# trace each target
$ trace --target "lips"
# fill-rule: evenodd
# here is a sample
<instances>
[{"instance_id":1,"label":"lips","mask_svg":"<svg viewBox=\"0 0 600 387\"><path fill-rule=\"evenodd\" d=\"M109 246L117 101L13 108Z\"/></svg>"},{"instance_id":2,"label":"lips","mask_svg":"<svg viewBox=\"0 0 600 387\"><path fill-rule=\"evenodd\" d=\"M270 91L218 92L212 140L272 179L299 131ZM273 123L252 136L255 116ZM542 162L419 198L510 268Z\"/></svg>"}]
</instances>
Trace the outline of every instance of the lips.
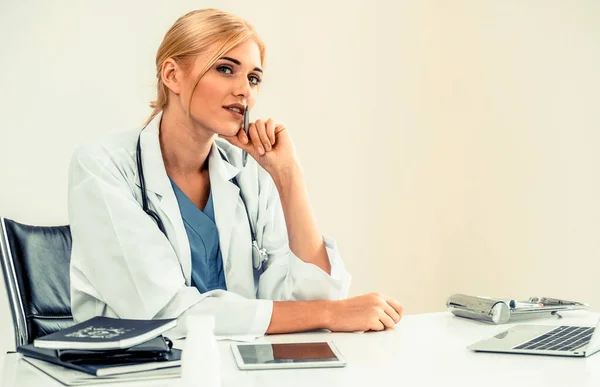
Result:
<instances>
[{"instance_id":1,"label":"lips","mask_svg":"<svg viewBox=\"0 0 600 387\"><path fill-rule=\"evenodd\" d=\"M236 104L232 104L224 106L222 107L232 112L239 114L243 116L245 112L246 107L243 105L239 103L234 103Z\"/></svg>"}]
</instances>

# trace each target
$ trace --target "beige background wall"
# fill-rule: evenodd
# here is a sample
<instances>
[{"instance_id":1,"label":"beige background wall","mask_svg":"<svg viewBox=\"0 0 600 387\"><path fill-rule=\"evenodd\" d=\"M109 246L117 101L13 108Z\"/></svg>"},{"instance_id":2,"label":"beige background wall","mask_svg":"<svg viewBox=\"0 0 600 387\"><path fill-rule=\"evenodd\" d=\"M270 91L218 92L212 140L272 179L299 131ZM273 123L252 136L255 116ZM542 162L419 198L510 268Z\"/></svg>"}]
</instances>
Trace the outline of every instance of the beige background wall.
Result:
<instances>
[{"instance_id":1,"label":"beige background wall","mask_svg":"<svg viewBox=\"0 0 600 387\"><path fill-rule=\"evenodd\" d=\"M154 55L163 35L177 17L196 7L215 6L238 13L252 22L266 40L269 51L261 99L255 113L263 117L272 116L286 123L292 132L304 166L311 198L323 232L335 236L353 278L352 295L379 290L404 302L408 313L442 311L447 296L454 292L524 298L535 294L589 301L595 311L600 309L600 151L600 1L361 1L168 1L44 1L4 0L0 2L0 112L0 215L26 223L55 224L66 223L67 164L74 147L85 140L140 125L149 112L146 103L153 97ZM14 339L3 285L0 289L0 349L10 349Z\"/></svg>"}]
</instances>

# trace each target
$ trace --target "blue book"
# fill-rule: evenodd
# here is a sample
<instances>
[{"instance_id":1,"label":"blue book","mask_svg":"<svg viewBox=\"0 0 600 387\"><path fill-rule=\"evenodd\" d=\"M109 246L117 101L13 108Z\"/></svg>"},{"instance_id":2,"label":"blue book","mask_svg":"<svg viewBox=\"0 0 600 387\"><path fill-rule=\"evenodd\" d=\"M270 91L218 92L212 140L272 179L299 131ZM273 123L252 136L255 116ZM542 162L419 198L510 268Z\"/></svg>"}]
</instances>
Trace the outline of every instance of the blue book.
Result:
<instances>
[{"instance_id":1,"label":"blue book","mask_svg":"<svg viewBox=\"0 0 600 387\"><path fill-rule=\"evenodd\" d=\"M133 347L155 338L177 325L177 319L147 320L121 319L97 316L66 329L35 339L33 345L38 348L53 349L106 350L115 350Z\"/></svg>"}]
</instances>

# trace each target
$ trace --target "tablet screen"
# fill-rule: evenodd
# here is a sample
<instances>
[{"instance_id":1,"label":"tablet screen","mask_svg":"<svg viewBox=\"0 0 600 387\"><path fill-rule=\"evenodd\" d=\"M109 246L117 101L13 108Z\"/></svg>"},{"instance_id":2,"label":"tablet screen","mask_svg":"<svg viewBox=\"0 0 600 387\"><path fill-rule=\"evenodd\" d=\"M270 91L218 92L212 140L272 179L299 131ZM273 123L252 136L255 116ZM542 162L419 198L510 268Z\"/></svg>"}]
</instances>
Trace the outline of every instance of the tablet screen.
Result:
<instances>
[{"instance_id":1,"label":"tablet screen","mask_svg":"<svg viewBox=\"0 0 600 387\"><path fill-rule=\"evenodd\" d=\"M247 364L269 364L292 363L321 362L335 362L339 360L327 342L313 342L309 343L294 343L260 344L242 345L238 346L239 352L244 363Z\"/></svg>"}]
</instances>

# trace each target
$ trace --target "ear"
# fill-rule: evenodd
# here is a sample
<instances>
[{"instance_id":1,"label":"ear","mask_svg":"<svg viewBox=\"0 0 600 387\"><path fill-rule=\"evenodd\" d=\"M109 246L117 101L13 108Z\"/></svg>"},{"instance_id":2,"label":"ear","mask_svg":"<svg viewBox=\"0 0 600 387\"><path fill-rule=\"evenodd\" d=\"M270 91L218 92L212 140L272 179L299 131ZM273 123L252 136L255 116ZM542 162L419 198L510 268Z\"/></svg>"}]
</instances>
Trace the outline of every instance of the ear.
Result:
<instances>
[{"instance_id":1,"label":"ear","mask_svg":"<svg viewBox=\"0 0 600 387\"><path fill-rule=\"evenodd\" d=\"M171 58L168 58L163 64L161 70L161 80L174 94L179 95L181 91L181 85L183 73L181 68L177 62Z\"/></svg>"}]
</instances>

